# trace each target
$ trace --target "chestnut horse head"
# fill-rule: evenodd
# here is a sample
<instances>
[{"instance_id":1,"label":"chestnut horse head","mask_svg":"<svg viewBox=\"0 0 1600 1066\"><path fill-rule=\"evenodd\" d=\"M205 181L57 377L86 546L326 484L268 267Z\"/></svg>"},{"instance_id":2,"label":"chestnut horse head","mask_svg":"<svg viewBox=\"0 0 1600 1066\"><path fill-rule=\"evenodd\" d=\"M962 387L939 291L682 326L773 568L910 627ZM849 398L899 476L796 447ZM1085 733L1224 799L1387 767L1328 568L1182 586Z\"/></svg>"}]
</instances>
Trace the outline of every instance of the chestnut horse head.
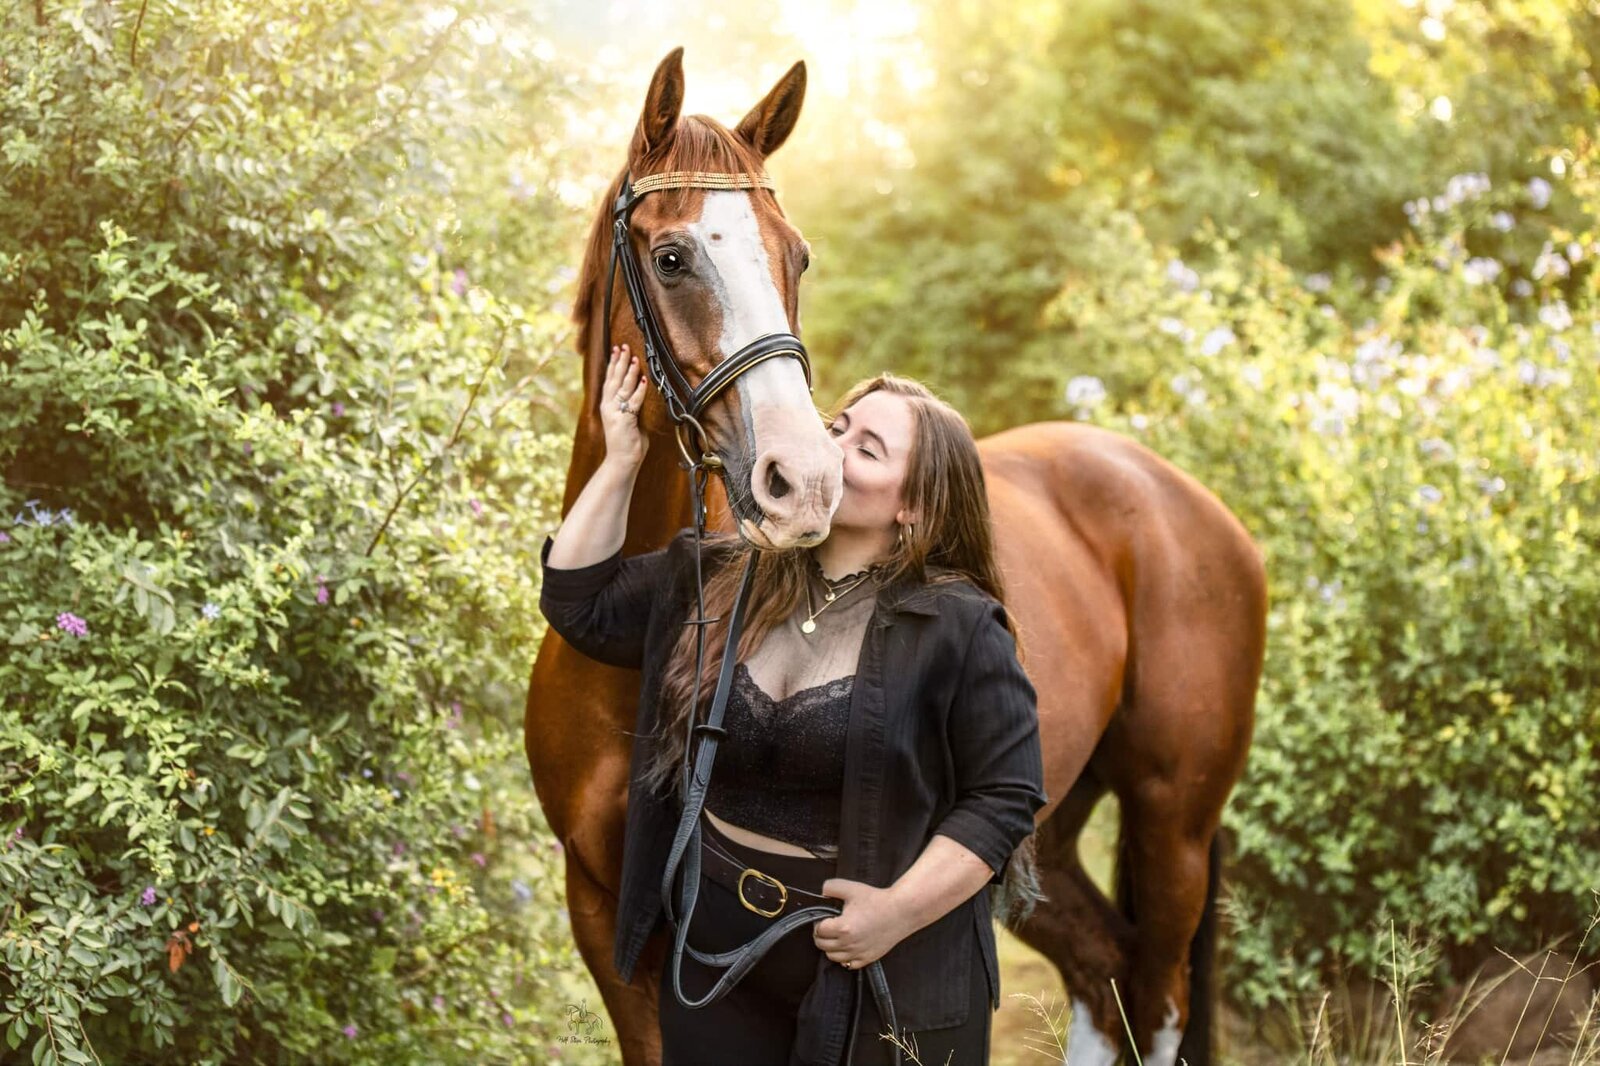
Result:
<instances>
[{"instance_id":1,"label":"chestnut horse head","mask_svg":"<svg viewBox=\"0 0 1600 1066\"><path fill-rule=\"evenodd\" d=\"M670 52L654 73L623 172L612 182L591 236L575 314L581 326L579 343L587 356L587 410L612 398L595 396L605 363L604 336L628 345L644 362L647 341L634 317L641 302L655 335L654 389L641 417L647 433L675 430L686 405L662 395L663 380L677 384L666 391L679 394L737 371L726 386L713 390L689 437L721 472L737 530L758 549L809 546L825 540L842 492L842 459L812 401L808 363L798 337L798 283L809 262L808 245L780 208L764 170L765 159L786 141L798 117L805 89L805 66L798 62L732 131L704 115L682 115L682 48ZM616 218L624 227L622 278L610 275Z\"/></svg>"}]
</instances>

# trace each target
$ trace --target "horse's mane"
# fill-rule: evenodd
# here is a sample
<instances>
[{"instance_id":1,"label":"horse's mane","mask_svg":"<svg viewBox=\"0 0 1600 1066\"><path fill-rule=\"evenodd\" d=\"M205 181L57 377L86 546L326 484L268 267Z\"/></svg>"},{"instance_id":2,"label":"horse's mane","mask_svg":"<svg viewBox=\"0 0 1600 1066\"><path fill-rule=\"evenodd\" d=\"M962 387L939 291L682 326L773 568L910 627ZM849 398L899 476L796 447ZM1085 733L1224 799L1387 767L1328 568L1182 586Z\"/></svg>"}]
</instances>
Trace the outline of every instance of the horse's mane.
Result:
<instances>
[{"instance_id":1,"label":"horse's mane","mask_svg":"<svg viewBox=\"0 0 1600 1066\"><path fill-rule=\"evenodd\" d=\"M709 116L695 114L680 117L675 132L661 151L646 158L633 179L654 173L685 171L736 173L758 176L765 172L761 156L740 137ZM611 181L596 213L587 243L572 315L578 330L577 349L587 358L590 348L590 331L597 301L603 301L612 235L612 208L627 170L623 168ZM693 189L667 189L651 195L672 197L672 208L681 207L683 197L698 191Z\"/></svg>"}]
</instances>

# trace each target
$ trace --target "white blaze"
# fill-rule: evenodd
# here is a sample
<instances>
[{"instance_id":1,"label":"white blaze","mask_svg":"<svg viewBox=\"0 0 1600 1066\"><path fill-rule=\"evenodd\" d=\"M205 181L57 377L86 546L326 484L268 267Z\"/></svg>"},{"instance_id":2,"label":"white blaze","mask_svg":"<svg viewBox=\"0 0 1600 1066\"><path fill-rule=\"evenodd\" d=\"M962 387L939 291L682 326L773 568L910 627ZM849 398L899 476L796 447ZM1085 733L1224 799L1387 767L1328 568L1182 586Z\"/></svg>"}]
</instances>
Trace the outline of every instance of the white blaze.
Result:
<instances>
[{"instance_id":1,"label":"white blaze","mask_svg":"<svg viewBox=\"0 0 1600 1066\"><path fill-rule=\"evenodd\" d=\"M790 327L783 300L773 279L770 261L749 193L741 191L706 190L700 219L686 227L713 268L705 273L722 311L722 331L719 340L720 355L724 360L757 338L768 333L788 332ZM801 365L793 358L775 358L759 364L737 378L746 412L765 406L800 407L814 411Z\"/></svg>"}]
</instances>

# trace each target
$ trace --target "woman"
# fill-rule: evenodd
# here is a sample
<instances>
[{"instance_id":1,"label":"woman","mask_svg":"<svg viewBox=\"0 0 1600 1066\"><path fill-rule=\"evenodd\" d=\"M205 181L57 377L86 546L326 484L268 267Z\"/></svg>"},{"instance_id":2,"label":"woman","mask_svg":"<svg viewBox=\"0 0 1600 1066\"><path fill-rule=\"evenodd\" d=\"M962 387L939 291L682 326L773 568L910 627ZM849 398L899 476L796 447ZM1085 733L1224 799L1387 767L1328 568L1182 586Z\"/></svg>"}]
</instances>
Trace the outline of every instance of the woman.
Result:
<instances>
[{"instance_id":1,"label":"woman","mask_svg":"<svg viewBox=\"0 0 1600 1066\"><path fill-rule=\"evenodd\" d=\"M665 974L659 998L665 1063L840 1063L889 1063L892 1053L875 1000L860 980L862 968L880 959L904 1041L924 1063L985 1063L999 988L988 886L1001 883L1046 801L1034 691L1020 665L995 560L982 469L970 430L960 415L916 382L881 374L850 389L828 426L843 455L843 493L827 539L815 547L760 554L702 822L702 880L687 942L702 953L733 950L794 909L840 900L840 913L780 939L734 989L706 1008L686 1009ZM544 549L542 607L553 629L586 655L644 671L633 756L616 962L626 981L660 913L659 887L676 819L695 663L693 531L681 532L667 548L626 559L620 554L635 477L648 445L636 419L647 387L639 364L623 347L610 355L600 407L608 454ZM732 535L705 540L706 618L727 619L749 548ZM725 622L706 625L698 721L711 700L727 630ZM684 955L681 988L692 1000L703 997L718 973Z\"/></svg>"}]
</instances>

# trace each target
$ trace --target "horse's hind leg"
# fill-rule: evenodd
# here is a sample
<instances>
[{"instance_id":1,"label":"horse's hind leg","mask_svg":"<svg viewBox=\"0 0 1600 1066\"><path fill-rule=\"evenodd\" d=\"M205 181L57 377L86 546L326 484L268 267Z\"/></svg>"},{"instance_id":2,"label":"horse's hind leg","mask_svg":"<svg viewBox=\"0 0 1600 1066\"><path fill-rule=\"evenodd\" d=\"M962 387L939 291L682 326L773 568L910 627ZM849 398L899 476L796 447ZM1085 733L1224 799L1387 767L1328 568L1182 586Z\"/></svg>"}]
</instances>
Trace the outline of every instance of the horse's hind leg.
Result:
<instances>
[{"instance_id":1,"label":"horse's hind leg","mask_svg":"<svg viewBox=\"0 0 1600 1066\"><path fill-rule=\"evenodd\" d=\"M1080 834L1104 788L1087 770L1045 824L1037 830L1036 853L1041 888L1048 896L1015 931L1019 938L1052 961L1060 972L1072 1003L1072 1018L1067 1049L1071 1066L1108 1066L1116 1061L1121 1026L1110 981L1115 978L1119 988L1126 986L1134 930L1084 871L1078 849Z\"/></svg>"},{"instance_id":2,"label":"horse's hind leg","mask_svg":"<svg viewBox=\"0 0 1600 1066\"><path fill-rule=\"evenodd\" d=\"M1207 905L1210 848L1216 825L1196 825L1174 801L1128 797L1123 800L1123 836L1119 854L1120 874L1127 876L1135 940L1130 979L1122 999L1143 1066L1176 1066L1184 1028L1190 1021L1190 949ZM1200 1066L1200 1059L1189 1058L1190 1066Z\"/></svg>"}]
</instances>

